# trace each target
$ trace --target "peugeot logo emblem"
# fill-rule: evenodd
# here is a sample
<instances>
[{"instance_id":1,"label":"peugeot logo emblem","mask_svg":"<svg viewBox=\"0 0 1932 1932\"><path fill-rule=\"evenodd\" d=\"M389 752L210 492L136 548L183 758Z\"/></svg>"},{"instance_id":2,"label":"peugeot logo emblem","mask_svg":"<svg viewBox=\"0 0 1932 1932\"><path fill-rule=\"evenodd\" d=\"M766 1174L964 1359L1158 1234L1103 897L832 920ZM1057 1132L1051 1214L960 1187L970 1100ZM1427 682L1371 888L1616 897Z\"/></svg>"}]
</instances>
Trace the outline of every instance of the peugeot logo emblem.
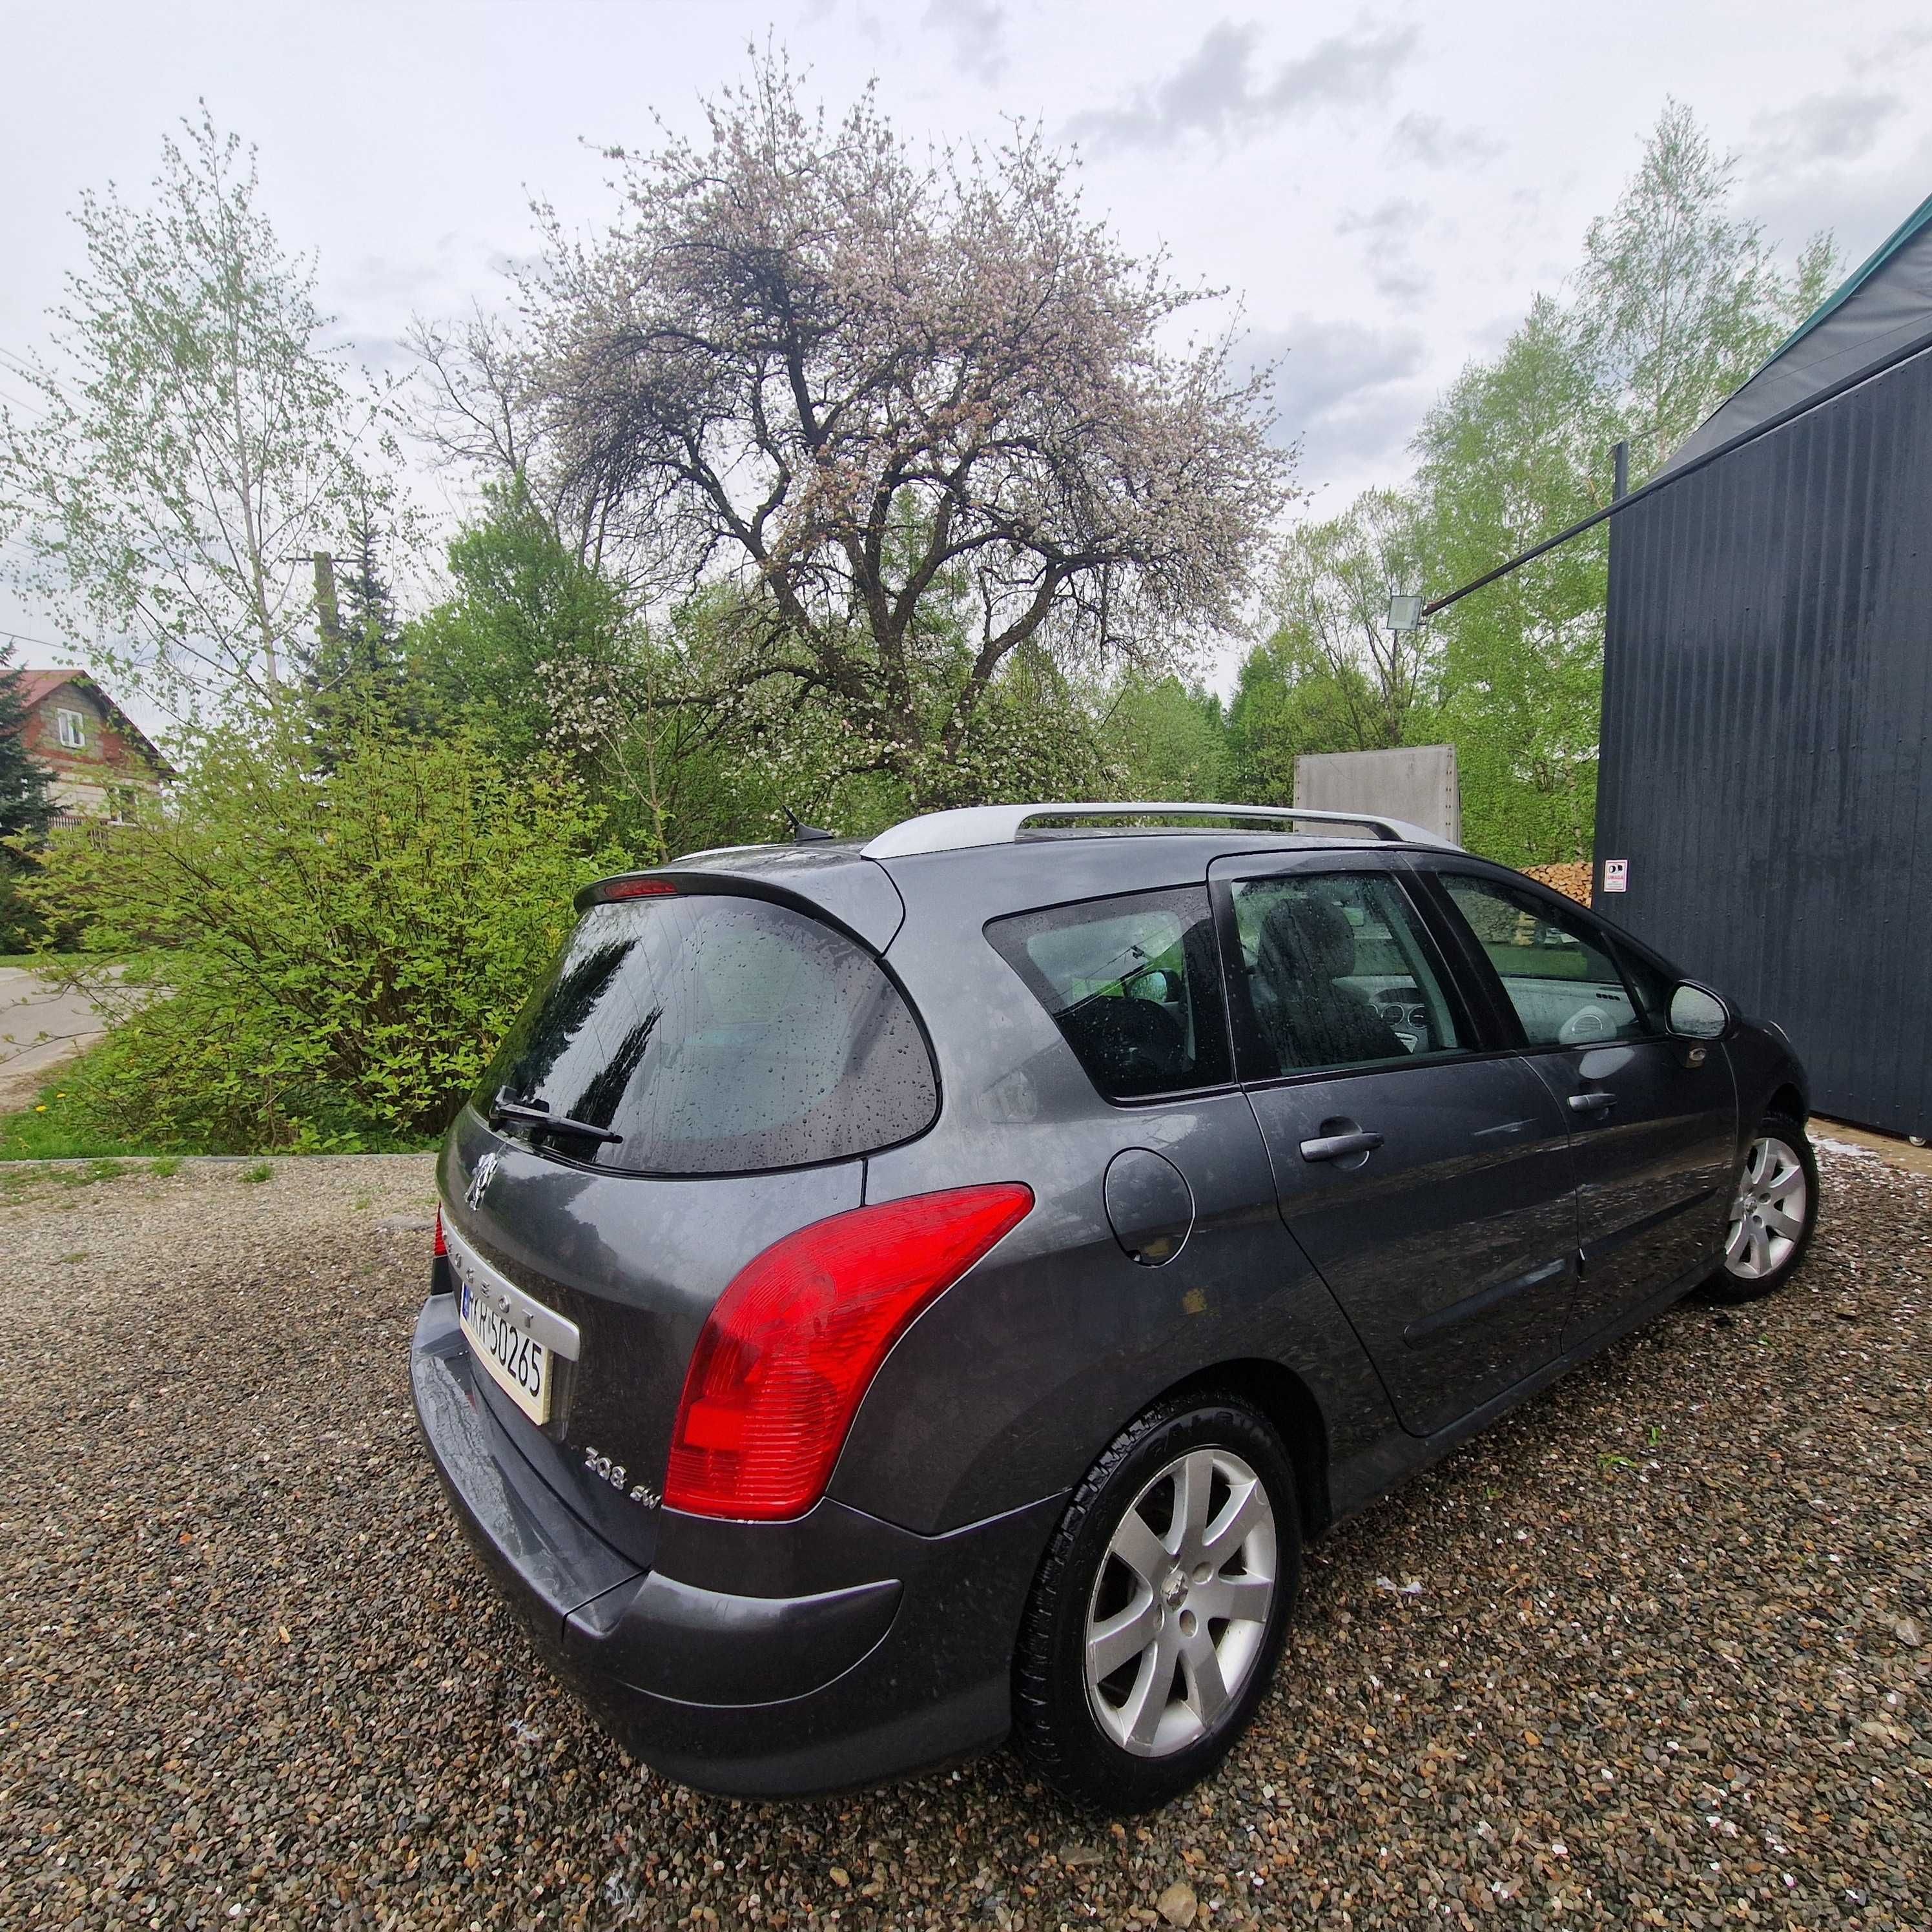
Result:
<instances>
[{"instance_id":1,"label":"peugeot logo emblem","mask_svg":"<svg viewBox=\"0 0 1932 1932\"><path fill-rule=\"evenodd\" d=\"M472 1210L480 1209L488 1188L500 1164L502 1156L500 1150L492 1149L485 1154L474 1170L465 1196L466 1204Z\"/></svg>"}]
</instances>

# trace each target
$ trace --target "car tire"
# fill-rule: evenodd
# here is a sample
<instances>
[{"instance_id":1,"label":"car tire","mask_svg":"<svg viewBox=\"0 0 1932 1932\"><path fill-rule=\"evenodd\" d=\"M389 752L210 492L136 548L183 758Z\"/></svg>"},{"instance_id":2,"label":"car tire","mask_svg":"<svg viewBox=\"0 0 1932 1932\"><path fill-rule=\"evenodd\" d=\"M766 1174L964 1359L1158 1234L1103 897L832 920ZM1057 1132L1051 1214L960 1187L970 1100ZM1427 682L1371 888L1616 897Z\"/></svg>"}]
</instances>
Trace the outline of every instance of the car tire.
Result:
<instances>
[{"instance_id":1,"label":"car tire","mask_svg":"<svg viewBox=\"0 0 1932 1932\"><path fill-rule=\"evenodd\" d=\"M1132 1814L1156 1807L1198 1781L1226 1755L1268 1690L1298 1584L1302 1551L1294 1468L1277 1432L1254 1408L1234 1396L1196 1393L1159 1403L1120 1432L1075 1491L1041 1563L1022 1623L1015 1667L1015 1732L1022 1751L1043 1778L1076 1804L1107 1813Z\"/></svg>"},{"instance_id":2,"label":"car tire","mask_svg":"<svg viewBox=\"0 0 1932 1932\"><path fill-rule=\"evenodd\" d=\"M1718 1268L1706 1287L1708 1298L1732 1304L1754 1300L1781 1288L1802 1265L1815 1231L1820 1204L1816 1162L1803 1123L1786 1114L1771 1112L1764 1117L1751 1141L1738 1181Z\"/></svg>"}]
</instances>

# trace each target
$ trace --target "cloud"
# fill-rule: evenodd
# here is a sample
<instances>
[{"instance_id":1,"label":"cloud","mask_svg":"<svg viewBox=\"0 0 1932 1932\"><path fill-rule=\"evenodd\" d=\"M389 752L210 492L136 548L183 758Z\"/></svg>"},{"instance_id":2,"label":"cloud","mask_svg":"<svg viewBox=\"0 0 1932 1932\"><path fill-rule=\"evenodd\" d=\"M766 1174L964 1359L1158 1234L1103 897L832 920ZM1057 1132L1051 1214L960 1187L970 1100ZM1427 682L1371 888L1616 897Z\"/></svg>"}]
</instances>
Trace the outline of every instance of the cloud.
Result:
<instances>
[{"instance_id":1,"label":"cloud","mask_svg":"<svg viewBox=\"0 0 1932 1932\"><path fill-rule=\"evenodd\" d=\"M1420 202L1394 196L1370 210L1345 210L1336 221L1334 232L1342 238L1359 235L1366 238L1366 262L1371 282L1378 293L1392 300L1408 302L1420 298L1433 286L1434 278L1418 264L1412 251L1412 243L1427 218L1427 209Z\"/></svg>"},{"instance_id":2,"label":"cloud","mask_svg":"<svg viewBox=\"0 0 1932 1932\"><path fill-rule=\"evenodd\" d=\"M1744 183L1743 212L1762 224L1768 238L1790 250L1820 230L1832 232L1846 266L1858 264L1884 240L1923 199L1932 170L1932 135L1922 135L1889 159L1875 156L1845 166L1825 162L1802 172L1784 168L1775 157L1750 157L1754 164Z\"/></svg>"},{"instance_id":3,"label":"cloud","mask_svg":"<svg viewBox=\"0 0 1932 1932\"><path fill-rule=\"evenodd\" d=\"M1883 73L1894 77L1898 67L1912 61L1932 46L1932 27L1912 26L1898 29L1882 37L1868 52L1849 55L1847 64L1854 74Z\"/></svg>"},{"instance_id":4,"label":"cloud","mask_svg":"<svg viewBox=\"0 0 1932 1932\"><path fill-rule=\"evenodd\" d=\"M958 63L980 80L990 83L998 80L1008 63L1004 42L1006 22L1005 8L995 0L930 0L924 15L924 26L950 35Z\"/></svg>"},{"instance_id":5,"label":"cloud","mask_svg":"<svg viewBox=\"0 0 1932 1932\"><path fill-rule=\"evenodd\" d=\"M1353 477L1398 458L1418 424L1430 395L1420 379L1425 361L1424 340L1418 331L1378 329L1362 323L1302 316L1279 328L1253 331L1240 346L1238 360L1250 370L1274 363L1272 398L1278 413L1275 436L1282 443L1303 442L1303 481L1318 486L1338 476Z\"/></svg>"},{"instance_id":6,"label":"cloud","mask_svg":"<svg viewBox=\"0 0 1932 1932\"><path fill-rule=\"evenodd\" d=\"M1505 144L1475 128L1454 128L1441 117L1411 111L1394 124L1388 146L1396 160L1435 170L1483 165L1503 153Z\"/></svg>"},{"instance_id":7,"label":"cloud","mask_svg":"<svg viewBox=\"0 0 1932 1932\"><path fill-rule=\"evenodd\" d=\"M1364 232L1372 236L1413 230L1426 218L1427 211L1423 203L1400 197L1391 197L1369 211L1346 209L1336 220L1334 232L1340 236Z\"/></svg>"},{"instance_id":8,"label":"cloud","mask_svg":"<svg viewBox=\"0 0 1932 1932\"><path fill-rule=\"evenodd\" d=\"M1849 88L1807 97L1789 108L1760 115L1753 124L1750 151L1759 173L1767 175L1799 173L1816 166L1858 160L1870 151L1886 124L1904 111L1905 103L1898 94Z\"/></svg>"},{"instance_id":9,"label":"cloud","mask_svg":"<svg viewBox=\"0 0 1932 1932\"><path fill-rule=\"evenodd\" d=\"M1907 112L1909 102L1903 92L1856 85L1820 92L1756 117L1742 156L1745 212L1762 224L1769 238L1789 248L1820 231L1833 234L1846 265L1856 264L1884 239L1922 200L1932 162L1932 139ZM1896 61L1887 77L1895 80L1918 45L1932 45L1932 35L1894 35Z\"/></svg>"},{"instance_id":10,"label":"cloud","mask_svg":"<svg viewBox=\"0 0 1932 1932\"><path fill-rule=\"evenodd\" d=\"M1069 124L1069 134L1102 146L1163 147L1199 134L1224 141L1301 110L1374 98L1412 55L1418 34L1414 27L1330 37L1277 68L1272 78L1262 82L1254 70L1260 28L1223 21L1210 28L1189 59L1154 88L1139 90L1129 104L1078 114Z\"/></svg>"}]
</instances>

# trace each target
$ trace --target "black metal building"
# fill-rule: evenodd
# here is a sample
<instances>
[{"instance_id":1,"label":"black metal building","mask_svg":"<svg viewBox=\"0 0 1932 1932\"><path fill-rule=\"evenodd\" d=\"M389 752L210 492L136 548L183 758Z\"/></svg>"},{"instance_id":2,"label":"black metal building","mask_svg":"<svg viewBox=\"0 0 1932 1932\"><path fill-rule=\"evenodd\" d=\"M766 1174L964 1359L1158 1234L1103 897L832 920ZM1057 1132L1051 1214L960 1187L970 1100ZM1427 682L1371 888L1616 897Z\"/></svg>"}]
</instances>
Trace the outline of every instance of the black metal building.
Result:
<instances>
[{"instance_id":1,"label":"black metal building","mask_svg":"<svg viewBox=\"0 0 1932 1932\"><path fill-rule=\"evenodd\" d=\"M1598 906L1760 1016L1782 1023L1811 1070L1818 1111L1898 1132L1932 1136L1932 199L1671 460L1677 480L1645 492L1612 519L1596 857Z\"/></svg>"}]
</instances>

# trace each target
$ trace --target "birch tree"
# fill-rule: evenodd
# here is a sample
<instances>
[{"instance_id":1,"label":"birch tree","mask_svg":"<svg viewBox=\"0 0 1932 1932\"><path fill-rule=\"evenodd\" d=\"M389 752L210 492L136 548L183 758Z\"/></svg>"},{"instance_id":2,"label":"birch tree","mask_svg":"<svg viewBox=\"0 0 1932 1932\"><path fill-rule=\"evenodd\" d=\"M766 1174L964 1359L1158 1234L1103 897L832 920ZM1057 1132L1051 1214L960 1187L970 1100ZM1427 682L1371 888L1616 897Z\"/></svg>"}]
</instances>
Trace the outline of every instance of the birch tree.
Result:
<instances>
[{"instance_id":1,"label":"birch tree","mask_svg":"<svg viewBox=\"0 0 1932 1932\"><path fill-rule=\"evenodd\" d=\"M1720 402L1751 376L1795 326L1823 299L1842 270L1830 235L1812 236L1787 272L1760 224L1735 212L1736 160L1714 150L1688 106L1668 101L1614 210L1589 224L1570 316L1574 340L1594 390L1616 407L1631 447L1633 482L1646 481Z\"/></svg>"},{"instance_id":2,"label":"birch tree","mask_svg":"<svg viewBox=\"0 0 1932 1932\"><path fill-rule=\"evenodd\" d=\"M15 364L32 394L29 408L0 406L0 532L17 540L16 581L48 604L70 638L179 717L238 694L272 693L288 674L295 641L313 629L312 554L336 543L349 502L387 497L386 410L381 395L327 340L332 320L317 308L314 260L287 254L260 207L254 152L218 132L206 110L167 140L148 202L132 205L114 188L83 195L76 218L86 256L54 317L51 352Z\"/></svg>"}]
</instances>

